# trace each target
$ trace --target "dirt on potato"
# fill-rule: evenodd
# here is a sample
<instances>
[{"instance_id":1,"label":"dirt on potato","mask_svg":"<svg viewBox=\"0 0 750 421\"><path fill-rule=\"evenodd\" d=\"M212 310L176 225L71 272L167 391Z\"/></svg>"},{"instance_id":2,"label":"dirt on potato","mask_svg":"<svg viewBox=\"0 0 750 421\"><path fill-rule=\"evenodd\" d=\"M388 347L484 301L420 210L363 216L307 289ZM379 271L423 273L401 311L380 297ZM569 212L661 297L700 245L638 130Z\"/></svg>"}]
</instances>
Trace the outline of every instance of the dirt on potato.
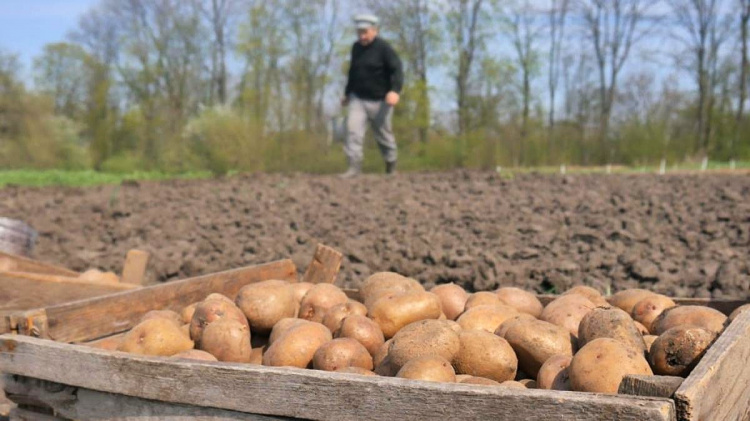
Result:
<instances>
[{"instance_id":1,"label":"dirt on potato","mask_svg":"<svg viewBox=\"0 0 750 421\"><path fill-rule=\"evenodd\" d=\"M135 247L152 253L147 275L149 282L161 282L290 257L304 271L317 241L339 249L346 255L337 284L354 288L371 273L391 270L419 280L427 287L452 281L471 291L516 286L539 292L561 292L581 282L603 291L642 287L670 296L721 297L748 297L750 293L750 177L743 175L588 175L562 176L524 175L509 179L493 173L459 171L433 174L403 174L393 177L368 175L352 181L329 176L287 175L249 175L220 180L153 182L129 182L122 185L91 188L7 188L0 190L0 215L25 220L40 232L35 257L81 271L93 267L120 273L126 251Z\"/></svg>"}]
</instances>

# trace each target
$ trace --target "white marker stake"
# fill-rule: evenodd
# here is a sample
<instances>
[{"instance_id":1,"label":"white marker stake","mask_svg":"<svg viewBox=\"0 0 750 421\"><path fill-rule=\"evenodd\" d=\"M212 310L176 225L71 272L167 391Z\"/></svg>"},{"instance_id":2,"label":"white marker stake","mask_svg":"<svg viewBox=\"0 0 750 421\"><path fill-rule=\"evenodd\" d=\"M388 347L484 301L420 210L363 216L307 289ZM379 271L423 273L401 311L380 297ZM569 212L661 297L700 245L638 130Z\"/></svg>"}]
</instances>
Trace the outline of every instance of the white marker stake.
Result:
<instances>
[{"instance_id":1,"label":"white marker stake","mask_svg":"<svg viewBox=\"0 0 750 421\"><path fill-rule=\"evenodd\" d=\"M566 165L564 164L563 163L560 167L560 173L563 175L565 175L567 170L566 169Z\"/></svg>"},{"instance_id":2,"label":"white marker stake","mask_svg":"<svg viewBox=\"0 0 750 421\"><path fill-rule=\"evenodd\" d=\"M734 171L736 168L736 162L733 158L730 162L730 170Z\"/></svg>"},{"instance_id":3,"label":"white marker stake","mask_svg":"<svg viewBox=\"0 0 750 421\"><path fill-rule=\"evenodd\" d=\"M704 172L707 170L708 166L708 157L704 157L701 166L701 171Z\"/></svg>"},{"instance_id":4,"label":"white marker stake","mask_svg":"<svg viewBox=\"0 0 750 421\"><path fill-rule=\"evenodd\" d=\"M606 169L606 174L611 174L612 170L612 168L611 164L607 164Z\"/></svg>"},{"instance_id":5,"label":"white marker stake","mask_svg":"<svg viewBox=\"0 0 750 421\"><path fill-rule=\"evenodd\" d=\"M496 168L496 172L499 173L503 172L502 171L502 166L497 166Z\"/></svg>"},{"instance_id":6,"label":"white marker stake","mask_svg":"<svg viewBox=\"0 0 750 421\"><path fill-rule=\"evenodd\" d=\"M664 175L666 172L666 160L664 159L661 160L659 175Z\"/></svg>"}]
</instances>

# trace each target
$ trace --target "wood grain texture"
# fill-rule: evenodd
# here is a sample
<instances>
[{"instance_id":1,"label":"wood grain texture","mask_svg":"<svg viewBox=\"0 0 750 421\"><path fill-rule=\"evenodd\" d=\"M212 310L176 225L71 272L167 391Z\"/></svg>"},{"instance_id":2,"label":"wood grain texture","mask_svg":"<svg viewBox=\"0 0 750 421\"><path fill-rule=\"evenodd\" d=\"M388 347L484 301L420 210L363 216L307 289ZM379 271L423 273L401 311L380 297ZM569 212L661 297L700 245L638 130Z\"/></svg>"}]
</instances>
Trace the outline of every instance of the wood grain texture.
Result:
<instances>
[{"instance_id":1,"label":"wood grain texture","mask_svg":"<svg viewBox=\"0 0 750 421\"><path fill-rule=\"evenodd\" d=\"M0 272L0 276L46 283L59 283L71 285L78 285L83 287L87 287L92 285L99 286L105 286L113 291L131 290L139 287L140 286L129 284L125 284L118 282L111 282L95 281L84 279L57 275L43 274L28 272L6 271Z\"/></svg>"},{"instance_id":2,"label":"wood grain texture","mask_svg":"<svg viewBox=\"0 0 750 421\"><path fill-rule=\"evenodd\" d=\"M315 284L320 283L334 283L339 272L343 256L341 253L334 249L318 243L312 260L303 277L303 282L307 282Z\"/></svg>"},{"instance_id":3,"label":"wood grain texture","mask_svg":"<svg viewBox=\"0 0 750 421\"><path fill-rule=\"evenodd\" d=\"M133 249L127 253L123 269L121 282L126 284L139 285L139 286L143 284L146 270L150 255L148 252Z\"/></svg>"},{"instance_id":4,"label":"wood grain texture","mask_svg":"<svg viewBox=\"0 0 750 421\"><path fill-rule=\"evenodd\" d=\"M64 421L67 419L58 417L53 415L45 414L27 409L17 408L17 407L10 410L9 421Z\"/></svg>"},{"instance_id":5,"label":"wood grain texture","mask_svg":"<svg viewBox=\"0 0 750 421\"><path fill-rule=\"evenodd\" d=\"M57 415L66 419L87 420L131 421L165 421L179 419L187 419L205 421L221 421L250 420L259 421L286 420L290 418L245 414L239 412L203 407L175 404L143 399L122 395L101 392L20 376L6 376L7 391L17 403L53 409Z\"/></svg>"},{"instance_id":6,"label":"wood grain texture","mask_svg":"<svg viewBox=\"0 0 750 421\"><path fill-rule=\"evenodd\" d=\"M66 268L38 261L21 256L0 252L0 268L4 268L4 270L9 270L57 275L72 277L77 277L81 274Z\"/></svg>"},{"instance_id":7,"label":"wood grain texture","mask_svg":"<svg viewBox=\"0 0 750 421\"><path fill-rule=\"evenodd\" d=\"M521 414L526 420L675 420L674 403L667 399L504 388L422 382L396 378L359 376L310 370L221 363L173 361L164 358L144 357L21 336L2 335L0 339L0 368L3 372L51 381L94 390L174 403L217 408L257 414L313 419L342 420L420 420L449 419L476 420L517 420Z\"/></svg>"},{"instance_id":8,"label":"wood grain texture","mask_svg":"<svg viewBox=\"0 0 750 421\"><path fill-rule=\"evenodd\" d=\"M227 271L133 290L110 295L57 305L45 308L48 329L46 337L60 342L81 342L93 340L128 330L148 311L166 309L180 311L184 306L203 299L210 293L219 292L232 297L244 286L250 283L273 279L296 281L296 267L290 259L277 262ZM13 316L20 320L28 320L27 313L23 312Z\"/></svg>"},{"instance_id":9,"label":"wood grain texture","mask_svg":"<svg viewBox=\"0 0 750 421\"><path fill-rule=\"evenodd\" d=\"M668 398L672 397L684 380L684 378L671 376L639 375L627 375L623 380L619 388L618 393L630 395L641 396L663 397Z\"/></svg>"},{"instance_id":10,"label":"wood grain texture","mask_svg":"<svg viewBox=\"0 0 750 421\"><path fill-rule=\"evenodd\" d=\"M701 420L722 421L739 420L746 416L750 407L750 388L748 384L750 378L750 312L745 312L736 318L732 323L708 350L699 363L675 394L675 400L681 420L697 421Z\"/></svg>"}]
</instances>

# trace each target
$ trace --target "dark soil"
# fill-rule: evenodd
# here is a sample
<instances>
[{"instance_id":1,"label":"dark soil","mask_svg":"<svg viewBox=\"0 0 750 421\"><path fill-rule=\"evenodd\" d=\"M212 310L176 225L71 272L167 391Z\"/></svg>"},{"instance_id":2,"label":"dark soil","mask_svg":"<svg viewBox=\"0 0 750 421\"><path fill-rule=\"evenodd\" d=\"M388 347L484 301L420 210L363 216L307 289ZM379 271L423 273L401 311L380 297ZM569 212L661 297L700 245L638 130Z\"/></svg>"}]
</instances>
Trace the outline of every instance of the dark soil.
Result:
<instances>
[{"instance_id":1,"label":"dark soil","mask_svg":"<svg viewBox=\"0 0 750 421\"><path fill-rule=\"evenodd\" d=\"M181 181L87 188L7 188L0 191L0 215L27 221L40 232L35 257L80 271L92 267L120 272L126 251L136 247L153 253L148 275L150 282L165 281L289 257L304 271L317 241L335 247L346 254L338 284L353 287L374 271L393 270L415 278L427 285L454 281L471 290L493 289L501 285L517 285L541 292L559 292L581 282L607 292L639 286L675 296L750 297L750 176L703 175L659 176L521 176L509 181L493 173L452 172L439 174L403 174L395 177L367 176L355 181L343 181L333 177L262 175L207 181Z\"/></svg>"}]
</instances>

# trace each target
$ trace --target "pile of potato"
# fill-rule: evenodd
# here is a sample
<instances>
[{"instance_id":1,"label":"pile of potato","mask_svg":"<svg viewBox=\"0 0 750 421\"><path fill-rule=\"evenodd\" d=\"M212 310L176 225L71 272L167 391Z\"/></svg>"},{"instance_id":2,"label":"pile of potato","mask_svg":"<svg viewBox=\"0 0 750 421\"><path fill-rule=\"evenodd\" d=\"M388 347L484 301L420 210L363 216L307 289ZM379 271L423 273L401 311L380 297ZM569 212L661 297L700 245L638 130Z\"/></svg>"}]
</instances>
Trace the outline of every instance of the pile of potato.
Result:
<instances>
[{"instance_id":1,"label":"pile of potato","mask_svg":"<svg viewBox=\"0 0 750 421\"><path fill-rule=\"evenodd\" d=\"M183 309L181 314L171 311L152 311L122 338L118 351L183 359L260 364L268 366L307 368L375 376L392 376L418 380L496 386L607 393L616 393L625 374L686 376L731 319L713 309L696 306L678 306L668 297L640 289L618 292L608 301L594 288L580 286L569 290L544 307L534 294L515 288L470 294L455 284L439 285L428 292L415 280L386 271L367 278L360 288L361 303L348 298L342 290L330 284L291 283L271 280L242 287L234 301L217 293Z\"/></svg>"}]
</instances>

